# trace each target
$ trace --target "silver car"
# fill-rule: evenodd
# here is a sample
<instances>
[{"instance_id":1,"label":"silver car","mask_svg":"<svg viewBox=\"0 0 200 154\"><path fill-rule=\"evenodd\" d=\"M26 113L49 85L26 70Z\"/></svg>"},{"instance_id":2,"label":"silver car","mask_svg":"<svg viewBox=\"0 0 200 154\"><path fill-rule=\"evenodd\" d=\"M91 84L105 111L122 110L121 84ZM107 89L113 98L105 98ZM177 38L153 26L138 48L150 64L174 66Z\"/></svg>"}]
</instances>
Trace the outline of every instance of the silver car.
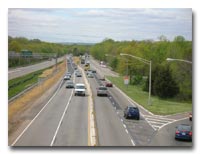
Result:
<instances>
[{"instance_id":1,"label":"silver car","mask_svg":"<svg viewBox=\"0 0 200 154\"><path fill-rule=\"evenodd\" d=\"M101 86L97 88L97 96L108 96L108 92L107 87L103 86Z\"/></svg>"},{"instance_id":2,"label":"silver car","mask_svg":"<svg viewBox=\"0 0 200 154\"><path fill-rule=\"evenodd\" d=\"M66 83L66 88L74 88L74 83L72 81L68 80Z\"/></svg>"}]
</instances>

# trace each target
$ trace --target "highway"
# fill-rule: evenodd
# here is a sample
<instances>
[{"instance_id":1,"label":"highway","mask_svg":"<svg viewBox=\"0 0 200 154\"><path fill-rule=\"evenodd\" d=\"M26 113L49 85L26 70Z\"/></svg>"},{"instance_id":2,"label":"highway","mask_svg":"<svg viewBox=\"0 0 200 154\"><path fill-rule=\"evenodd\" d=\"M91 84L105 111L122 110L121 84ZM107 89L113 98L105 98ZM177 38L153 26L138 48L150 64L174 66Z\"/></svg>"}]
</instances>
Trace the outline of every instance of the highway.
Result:
<instances>
[{"instance_id":1,"label":"highway","mask_svg":"<svg viewBox=\"0 0 200 154\"><path fill-rule=\"evenodd\" d=\"M8 80L9 80L25 75L39 70L50 67L51 66L55 65L55 59L50 60L52 61L46 61L32 65L24 67L20 67L13 69L9 69L8 72ZM59 62L63 61L64 57L60 57L62 58L58 58L57 62Z\"/></svg>"},{"instance_id":2,"label":"highway","mask_svg":"<svg viewBox=\"0 0 200 154\"><path fill-rule=\"evenodd\" d=\"M92 92L96 129L95 129L97 136L97 146L170 146L168 145L177 146L192 146L192 142L182 142L174 140L174 126L178 124L180 120L186 117L186 114L167 116L161 116L155 115L149 112L128 97L116 87L108 88L109 93L107 97L101 97L97 96L96 88L105 82L99 80L100 76L109 75L116 76L118 75L107 68L101 68L98 63L92 58L91 63L92 70L96 68L97 72L93 78L87 78ZM58 89L46 104L19 135L11 145L12 146L90 146L90 131L89 114L88 98L90 94L86 88L86 96L74 96L74 89L66 89L64 80L63 79ZM123 117L123 111L126 106L138 106L140 110L140 120L128 120ZM85 83L84 77L76 77L73 74L72 79L75 83ZM72 62L67 64L67 70L72 73L74 72ZM187 120L182 122L188 122L188 118Z\"/></svg>"}]
</instances>

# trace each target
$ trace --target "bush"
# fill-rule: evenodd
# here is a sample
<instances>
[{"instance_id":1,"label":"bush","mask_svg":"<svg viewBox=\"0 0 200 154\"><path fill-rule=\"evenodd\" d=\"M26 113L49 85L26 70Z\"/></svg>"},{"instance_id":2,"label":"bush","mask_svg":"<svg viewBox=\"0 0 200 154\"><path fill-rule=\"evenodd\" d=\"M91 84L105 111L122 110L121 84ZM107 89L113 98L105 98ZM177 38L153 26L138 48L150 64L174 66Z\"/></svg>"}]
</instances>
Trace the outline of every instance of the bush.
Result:
<instances>
[{"instance_id":1,"label":"bush","mask_svg":"<svg viewBox=\"0 0 200 154\"><path fill-rule=\"evenodd\" d=\"M159 96L161 98L171 98L177 95L179 91L179 88L177 84L173 78L172 77L171 70L170 72L169 67L164 67L158 66L160 67L156 67L152 72L152 79L151 83L152 87L152 94ZM144 88L144 90L148 91L149 83L149 79L147 79L146 84Z\"/></svg>"}]
</instances>

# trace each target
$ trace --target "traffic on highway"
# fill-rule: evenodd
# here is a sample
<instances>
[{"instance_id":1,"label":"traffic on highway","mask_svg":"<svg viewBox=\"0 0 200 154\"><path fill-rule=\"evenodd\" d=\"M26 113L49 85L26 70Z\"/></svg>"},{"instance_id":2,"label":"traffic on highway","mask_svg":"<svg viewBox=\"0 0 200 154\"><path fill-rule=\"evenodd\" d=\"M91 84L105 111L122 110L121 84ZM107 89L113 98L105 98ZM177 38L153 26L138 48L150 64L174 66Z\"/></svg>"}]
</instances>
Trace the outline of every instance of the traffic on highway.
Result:
<instances>
[{"instance_id":1,"label":"traffic on highway","mask_svg":"<svg viewBox=\"0 0 200 154\"><path fill-rule=\"evenodd\" d=\"M106 78L106 76L118 76L118 74L110 70L106 65L99 62L89 55L86 55L84 61L79 63L75 61L75 57L72 55L67 55L63 62L66 62L66 71L54 92L38 111L34 116L30 116L28 121L17 131L9 141L9 146L192 146L192 114L184 113L169 115L155 115L134 101L129 97L118 87Z\"/></svg>"}]
</instances>

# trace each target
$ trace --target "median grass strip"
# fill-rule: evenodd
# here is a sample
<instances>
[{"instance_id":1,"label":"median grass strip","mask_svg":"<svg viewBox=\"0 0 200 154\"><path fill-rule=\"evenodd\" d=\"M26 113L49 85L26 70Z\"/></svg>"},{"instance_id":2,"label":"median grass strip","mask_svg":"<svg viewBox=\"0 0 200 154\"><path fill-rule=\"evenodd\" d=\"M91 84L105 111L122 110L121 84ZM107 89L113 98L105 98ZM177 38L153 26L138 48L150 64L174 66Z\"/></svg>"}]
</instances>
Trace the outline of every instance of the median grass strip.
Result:
<instances>
[{"instance_id":1,"label":"median grass strip","mask_svg":"<svg viewBox=\"0 0 200 154\"><path fill-rule=\"evenodd\" d=\"M165 99L167 100L161 99L155 96L151 96L151 101L152 105L148 105L148 92L143 91L141 86L129 85L128 88L124 84L123 77L112 77L108 76L107 78L114 84L130 97L132 99L138 103L151 112L155 114L162 115L166 115L178 113L187 112L192 111L192 103L191 101L179 102L175 100Z\"/></svg>"},{"instance_id":2,"label":"median grass strip","mask_svg":"<svg viewBox=\"0 0 200 154\"><path fill-rule=\"evenodd\" d=\"M38 76L45 70L41 70L37 71L33 73L31 73L27 75L13 79L8 81L8 88L9 86L8 93L8 97L9 99L26 89L30 86L34 84L35 82L36 84L38 80Z\"/></svg>"}]
</instances>

